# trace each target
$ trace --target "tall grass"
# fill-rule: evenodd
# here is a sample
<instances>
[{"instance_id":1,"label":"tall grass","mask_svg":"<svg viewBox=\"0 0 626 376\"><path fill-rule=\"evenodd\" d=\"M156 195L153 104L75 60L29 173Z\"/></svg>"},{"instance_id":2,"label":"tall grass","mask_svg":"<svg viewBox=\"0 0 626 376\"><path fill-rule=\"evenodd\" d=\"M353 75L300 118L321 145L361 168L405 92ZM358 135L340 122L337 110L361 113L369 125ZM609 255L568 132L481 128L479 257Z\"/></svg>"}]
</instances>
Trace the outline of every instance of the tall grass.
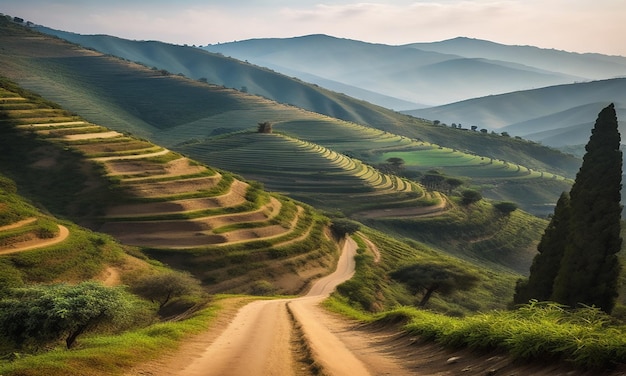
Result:
<instances>
[{"instance_id":1,"label":"tall grass","mask_svg":"<svg viewBox=\"0 0 626 376\"><path fill-rule=\"evenodd\" d=\"M626 361L626 326L612 324L611 318L596 308L586 307L574 310L569 310L557 304L548 302L541 303L532 302L515 310L505 311L495 311L471 316L460 319L406 307L384 313L375 319L384 321L396 316L404 316L409 321L404 328L408 333L452 347L465 347L484 350L505 350L513 357L530 360L560 360L570 362L579 367L592 368L606 368Z\"/></svg>"}]
</instances>

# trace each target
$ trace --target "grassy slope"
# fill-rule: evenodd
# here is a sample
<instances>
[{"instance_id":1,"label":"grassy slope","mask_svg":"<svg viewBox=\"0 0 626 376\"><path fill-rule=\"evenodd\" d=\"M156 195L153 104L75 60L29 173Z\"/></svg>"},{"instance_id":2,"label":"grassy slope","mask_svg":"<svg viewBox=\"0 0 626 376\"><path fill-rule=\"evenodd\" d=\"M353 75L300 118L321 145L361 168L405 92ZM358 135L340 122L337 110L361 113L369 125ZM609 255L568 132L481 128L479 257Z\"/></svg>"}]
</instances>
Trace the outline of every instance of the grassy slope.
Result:
<instances>
[{"instance_id":1,"label":"grassy slope","mask_svg":"<svg viewBox=\"0 0 626 376\"><path fill-rule=\"evenodd\" d=\"M32 225L20 226L12 230L6 229L0 231L0 248L10 251L13 246L18 247L25 240L55 235L41 232L46 229L55 232L58 225L63 225L69 228L70 236L64 241L56 245L36 248L28 251L11 253L0 256L0 292L4 295L5 289L35 283L74 282L95 278L102 274L107 267L121 267L126 264L128 258L123 247L109 236L92 232L67 221L63 221L43 212L18 193L21 187L5 176L0 175L0 226L8 226L30 218L35 220Z\"/></svg>"},{"instance_id":2,"label":"grassy slope","mask_svg":"<svg viewBox=\"0 0 626 376\"><path fill-rule=\"evenodd\" d=\"M418 147L422 142L389 133L380 136L381 131L313 113L258 97L173 76L163 76L160 72L72 46L58 40L42 36L29 39L29 43L24 45L22 37L32 35L27 30L18 29L4 35L5 50L0 51L0 60L7 63L2 69L49 97L70 104L69 108L86 103L85 98L93 98L97 103L87 113L95 119L101 119L103 124L124 132L143 134L168 147L199 146L214 144L223 151L229 150L227 133L245 130L255 130L257 122L267 120L275 122L277 131L284 129L290 134L305 139L318 140L321 145L328 143L360 158L372 149L372 138L382 152L407 146ZM422 124L417 120L385 110L376 108L377 113L386 119L381 124L402 129L414 129L415 133L433 132L445 137L445 128ZM452 139L460 138L470 140L479 137L484 142L490 138L459 131L448 133ZM263 159L264 154L256 152L249 155L246 164ZM442 150L442 163L449 163L449 149ZM72 72L65 81L58 80L64 72ZM542 189L539 202L544 203L546 198ZM537 179L527 179L532 188ZM341 135L335 139L329 139L328 135ZM211 165L211 158L205 158L204 162ZM562 189L549 193L556 196ZM149 128L144 126L148 121L152 122ZM316 199L315 194L309 193L311 199ZM129 120L128 127L121 119ZM309 171L314 176L319 170ZM370 157L380 158L380 153ZM109 113L118 116L108 118ZM324 201L324 195L316 198ZM351 140L342 143L337 140ZM171 142L174 146L160 141ZM469 159L475 157L467 153Z\"/></svg>"},{"instance_id":3,"label":"grassy slope","mask_svg":"<svg viewBox=\"0 0 626 376\"><path fill-rule=\"evenodd\" d=\"M108 129L92 125L23 91L4 80L0 92L0 127L2 149L8 151L0 156L0 168L25 187L24 192L52 212L116 236L129 244L149 248L151 256L166 258L172 264L194 265L190 269L214 291L245 291L253 289L261 276L277 290L293 293L302 289L309 279L326 270L336 256L335 248L322 232L327 220L311 208L294 202L282 196L271 196L254 185L239 182L226 172L219 173L178 155L156 147L149 143L124 136L97 138L100 133L109 134ZM19 100L38 106L28 110L28 114L12 105ZM163 249L187 248L187 252L165 252ZM237 194L229 192L237 185ZM76 136L87 139L73 140ZM17 94L22 92L28 99Z\"/></svg>"},{"instance_id":4,"label":"grassy slope","mask_svg":"<svg viewBox=\"0 0 626 376\"><path fill-rule=\"evenodd\" d=\"M229 131L255 128L258 121L298 124L308 128L305 119L314 126L319 125L319 120L291 106L277 106L275 102L218 87L206 85L172 76L163 76L160 70L143 69L132 63L120 61L74 48L70 50L58 40L29 39L29 44L37 45L37 53L27 51L18 58L9 51L22 48L18 37L5 41L8 63L3 67L6 75L17 78L27 87L42 93L96 123L104 123L104 114L113 114L105 119L108 126L144 137L149 137L155 142L170 147L179 142L202 139ZM317 96L332 98L331 102L311 109L343 119L378 128L382 130L484 156L523 165L534 170L551 172L571 178L579 164L579 160L530 143L520 143L514 140L461 132L441 127L335 93L313 86ZM291 98L309 97L310 86L300 82L295 85L282 85L284 77L264 78L264 86L275 93L288 93ZM527 189L527 192L541 191L536 199L526 196L532 204L544 204L546 194L555 202L564 185L558 187L542 186ZM289 133L296 137L326 145L297 133ZM334 129L345 128L345 123L335 121ZM64 53L73 57L62 59L55 58ZM229 61L234 70L241 63ZM87 103L84 98L98 98L92 103ZM358 131L354 131L351 136L358 139ZM450 175L457 175L459 171L451 171ZM38 71L45 76L32 75ZM533 186L535 181L528 181L528 185ZM56 49L50 53L51 44ZM374 158L364 162L374 163ZM253 74L261 74L257 68ZM361 145L361 149L367 149L367 145ZM62 78L63 85L56 83ZM151 101L144 100L149 94Z\"/></svg>"}]
</instances>

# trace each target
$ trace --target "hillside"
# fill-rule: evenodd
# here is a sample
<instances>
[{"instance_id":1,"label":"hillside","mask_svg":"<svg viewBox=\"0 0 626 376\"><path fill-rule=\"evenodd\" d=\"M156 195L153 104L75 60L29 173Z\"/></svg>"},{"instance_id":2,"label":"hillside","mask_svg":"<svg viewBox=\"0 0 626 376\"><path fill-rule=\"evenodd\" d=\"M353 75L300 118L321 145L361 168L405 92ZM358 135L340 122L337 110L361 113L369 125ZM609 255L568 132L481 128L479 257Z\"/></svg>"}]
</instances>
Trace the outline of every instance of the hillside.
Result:
<instances>
[{"instance_id":1,"label":"hillside","mask_svg":"<svg viewBox=\"0 0 626 376\"><path fill-rule=\"evenodd\" d=\"M324 234L327 221L311 208L294 202L282 196L268 194L253 184L237 179L231 174L214 170L166 149L89 122L67 112L28 96L9 83L4 83L0 93L0 120L3 156L0 165L30 195L55 213L63 214L92 229L109 234L124 244L139 247L156 258L191 271L208 286L208 291L252 291L261 277L275 290L293 293L301 290L311 278L326 272L326 268L335 258L335 247ZM29 222L10 230L10 244L30 238L29 234L40 230ZM7 225L28 219L18 216Z\"/></svg>"},{"instance_id":2,"label":"hillside","mask_svg":"<svg viewBox=\"0 0 626 376\"><path fill-rule=\"evenodd\" d=\"M104 124L120 132L129 132L174 150L186 143L196 143L212 137L211 143L219 142L220 135L232 132L253 131L259 121L269 121L275 124L277 130L284 126L290 136L353 156L368 164L377 164L384 160L382 153L369 154L370 144L361 141L357 148L345 148L332 137L319 137L323 132L340 133L346 138L360 139L364 128L353 123L325 117L320 122L320 115L242 92L176 76L164 71L113 58L26 30L8 23L3 44L5 48L0 54L2 73L28 88L43 94L94 123ZM467 161L478 155L489 161L496 160L526 167L518 170L521 176L526 176L529 169L571 178L580 164L579 159L530 143L521 143L513 139L485 137L477 132L458 132L343 96L343 98L357 107L346 108L330 106L327 113L341 113L343 117L361 119L363 125L374 125L382 130L367 130L366 134L385 133L401 135L417 141L413 147L419 149L421 142L432 143L431 148L437 150L439 145L468 153ZM535 178L522 183L531 185L525 189L525 202L521 203L525 209L544 208L536 213L543 215L568 184L566 180L560 185L537 185ZM485 187L485 196L490 197L489 189L497 183L499 191L508 191L492 197L516 197L505 182L512 176L507 173L500 178L492 171L482 175L487 179L470 183ZM444 173L451 168L449 153L428 155L427 167L417 162L412 168L419 174L432 169L441 169ZM461 166L448 174L465 176ZM203 160L200 154L189 155L213 166L213 161ZM481 176L473 171L467 179L477 179ZM173 47L161 44L160 48ZM298 98L296 92L288 93Z\"/></svg>"},{"instance_id":3,"label":"hillside","mask_svg":"<svg viewBox=\"0 0 626 376\"><path fill-rule=\"evenodd\" d=\"M622 134L626 128L622 119L626 116L626 77L606 80L555 86L544 88L483 97L426 109L422 109L406 112L409 114L429 119L436 119L448 124L462 124L467 127L473 125L498 132L507 132L513 136L518 136L550 146L557 147L585 144L588 140L593 123L599 110L610 103L614 103L620 120L620 127Z\"/></svg>"},{"instance_id":4,"label":"hillside","mask_svg":"<svg viewBox=\"0 0 626 376\"><path fill-rule=\"evenodd\" d=\"M392 121L390 114L382 113L369 105L339 93L326 90L318 86L307 84L295 78L284 75L271 70L196 48L167 44L155 41L132 41L105 35L83 35L55 30L39 26L37 30L59 37L82 46L115 56L175 75L181 75L197 80L268 98L280 103L286 103L315 112L351 121L366 123Z\"/></svg>"},{"instance_id":5,"label":"hillside","mask_svg":"<svg viewBox=\"0 0 626 376\"><path fill-rule=\"evenodd\" d=\"M321 35L311 35L296 38L248 40L204 46L206 50L220 53L260 65L322 85L322 79L331 80L355 87L389 95L423 104L440 105L476 97L576 82L620 77L626 75L626 58L589 54L580 54L521 46L508 46L486 41L464 38L432 43L417 43L399 46L373 44ZM361 98L357 91L344 91L350 95Z\"/></svg>"},{"instance_id":6,"label":"hillside","mask_svg":"<svg viewBox=\"0 0 626 376\"><path fill-rule=\"evenodd\" d=\"M576 361L575 366L600 365L599 371L624 362L622 326L608 322L608 318L551 314L547 322L533 308L507 311L516 279L527 271L546 221L510 206L508 211L484 199L467 200L460 190L484 188L504 198L532 196L527 205L550 201L549 192L570 185L567 173L574 163L555 151L524 140L429 124L408 118L394 126L419 126L410 137L282 104L267 99L120 60L21 29L0 34L0 73L70 104L70 111L0 76L0 279L10 282L1 287L24 287L31 290L7 290L3 304L20 303L54 282L88 283L104 291L123 293L128 305L118 310L128 321L87 331L74 349L59 336L42 345L22 347L5 333L0 341L1 373L8 375L70 375L151 374L206 371L219 366L207 343L230 355L224 370L237 361L247 375L277 362L294 374L320 374L332 364L354 369L351 355L375 349L385 355L368 359L383 371L400 359L438 355L438 362L449 364L440 347L415 347L432 332L448 343L499 352L453 370L481 374L518 367L508 356L561 368L561 361ZM399 307L418 304L420 294L392 275L408 265L428 265L445 273L459 271L468 283L434 294L426 311ZM364 328L386 336L391 329L405 345L398 348L366 331L347 352L338 340L354 333L354 323L331 332L343 334L315 336L331 317L318 306L342 280L327 305L374 323ZM532 167L421 139L418 131L439 139L507 151L517 159L536 163ZM154 276L181 277L190 289L171 300L165 283L142 290L142 283ZM337 272L317 282L306 297L271 299L272 295L302 293L312 280L328 273L337 263ZM341 242L338 223L353 225L344 215L362 222L352 236ZM548 325L556 325L567 341L549 341ZM226 297L218 292L270 295L266 299L247 296ZM533 168L552 159L552 172ZM253 352L261 355L247 363L239 360ZM462 177L458 188L447 182L451 177ZM404 162L401 169L388 161L400 157ZM510 342L523 350L524 357L510 348ZM144 368L151 359L162 368ZM45 307L46 313L68 312ZM238 319L226 324L237 310ZM152 294L166 295L164 302Z\"/></svg>"},{"instance_id":7,"label":"hillside","mask_svg":"<svg viewBox=\"0 0 626 376\"><path fill-rule=\"evenodd\" d=\"M328 83L332 86L334 81L325 79L319 86L311 85L264 68L217 54L204 53L196 48L172 45L153 41L147 42L126 40L110 36L96 35L83 35L38 27L38 29L101 52L121 57L129 61L138 62L148 67L173 74L180 74L193 79L203 79L213 84L220 85L260 95L278 102L288 104L317 113L394 133L480 154L486 149L481 142L472 143L473 138L458 139L454 133L448 133L443 144L437 136L437 141L431 138L432 133L439 133L439 130L433 131L428 122L406 117L396 112L331 91L324 89ZM498 143L504 150L491 146L490 154L485 156L524 164L531 168L546 169L545 164L551 165L553 160L527 164L536 155L544 152L530 152L525 161L517 160L515 153L510 153L511 145L507 145L507 139ZM303 37L306 46L315 41L322 41L317 47L322 48L327 40L339 45L330 48L330 52L340 50L347 41L321 36ZM386 47L353 42L358 45L366 45L360 56L368 61L371 47ZM272 42L280 47L294 44L289 40L276 40ZM573 176L580 161L574 161L574 167L564 174ZM346 86L342 85L338 91L343 93ZM167 120L179 123L178 119L172 118ZM274 120L265 118L256 120ZM80 69L74 65L72 69ZM568 159L566 155L560 159ZM293 72L287 74L292 77ZM430 60L424 62L430 64Z\"/></svg>"}]
</instances>

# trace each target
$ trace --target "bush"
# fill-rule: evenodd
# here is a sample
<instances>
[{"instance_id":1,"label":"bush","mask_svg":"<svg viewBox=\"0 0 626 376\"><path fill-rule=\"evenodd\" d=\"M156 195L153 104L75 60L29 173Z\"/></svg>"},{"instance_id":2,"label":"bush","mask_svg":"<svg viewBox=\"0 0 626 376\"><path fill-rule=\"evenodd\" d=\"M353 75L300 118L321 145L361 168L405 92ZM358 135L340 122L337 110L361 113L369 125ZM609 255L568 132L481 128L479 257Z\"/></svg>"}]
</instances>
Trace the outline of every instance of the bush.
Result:
<instances>
[{"instance_id":1,"label":"bush","mask_svg":"<svg viewBox=\"0 0 626 376\"><path fill-rule=\"evenodd\" d=\"M498 202L493 205L495 209L496 209L501 213L505 215L507 215L518 209L518 205L512 202Z\"/></svg>"},{"instance_id":2,"label":"bush","mask_svg":"<svg viewBox=\"0 0 626 376\"><path fill-rule=\"evenodd\" d=\"M469 189L467 189L462 192L462 204L464 205L468 205L479 201L483 198L482 197L481 193L475 190Z\"/></svg>"},{"instance_id":3,"label":"bush","mask_svg":"<svg viewBox=\"0 0 626 376\"><path fill-rule=\"evenodd\" d=\"M359 231L360 227L360 223L348 219L342 218L336 218L332 220L331 229L336 236L340 237L344 237L345 235L349 235Z\"/></svg>"},{"instance_id":4,"label":"bush","mask_svg":"<svg viewBox=\"0 0 626 376\"><path fill-rule=\"evenodd\" d=\"M65 338L67 349L71 348L79 335L105 324L114 323L120 324L131 317L133 297L121 288L112 288L106 287L96 282L84 282L77 285L43 285L11 290L9 296L0 301L0 327L4 337L12 341L19 347L30 345L36 348Z\"/></svg>"}]
</instances>

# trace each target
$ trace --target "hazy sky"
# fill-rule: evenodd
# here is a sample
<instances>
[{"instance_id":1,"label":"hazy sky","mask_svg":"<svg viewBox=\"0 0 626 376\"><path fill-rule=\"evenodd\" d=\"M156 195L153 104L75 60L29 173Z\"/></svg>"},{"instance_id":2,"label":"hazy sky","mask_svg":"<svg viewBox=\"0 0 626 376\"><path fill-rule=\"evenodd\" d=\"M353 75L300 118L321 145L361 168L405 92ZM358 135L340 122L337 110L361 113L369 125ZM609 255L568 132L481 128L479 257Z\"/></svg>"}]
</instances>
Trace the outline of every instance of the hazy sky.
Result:
<instances>
[{"instance_id":1,"label":"hazy sky","mask_svg":"<svg viewBox=\"0 0 626 376\"><path fill-rule=\"evenodd\" d=\"M626 56L626 0L424 0L360 1L268 0L264 1L244 0L215 1L210 0L1 0L0 13L21 17L32 22L58 29L86 34L107 34L129 39L154 40L179 44L201 45L255 38L300 36L310 34L324 34L376 43L395 44L436 41L462 36L489 40L504 44L527 45L577 52L593 52Z\"/></svg>"}]
</instances>

